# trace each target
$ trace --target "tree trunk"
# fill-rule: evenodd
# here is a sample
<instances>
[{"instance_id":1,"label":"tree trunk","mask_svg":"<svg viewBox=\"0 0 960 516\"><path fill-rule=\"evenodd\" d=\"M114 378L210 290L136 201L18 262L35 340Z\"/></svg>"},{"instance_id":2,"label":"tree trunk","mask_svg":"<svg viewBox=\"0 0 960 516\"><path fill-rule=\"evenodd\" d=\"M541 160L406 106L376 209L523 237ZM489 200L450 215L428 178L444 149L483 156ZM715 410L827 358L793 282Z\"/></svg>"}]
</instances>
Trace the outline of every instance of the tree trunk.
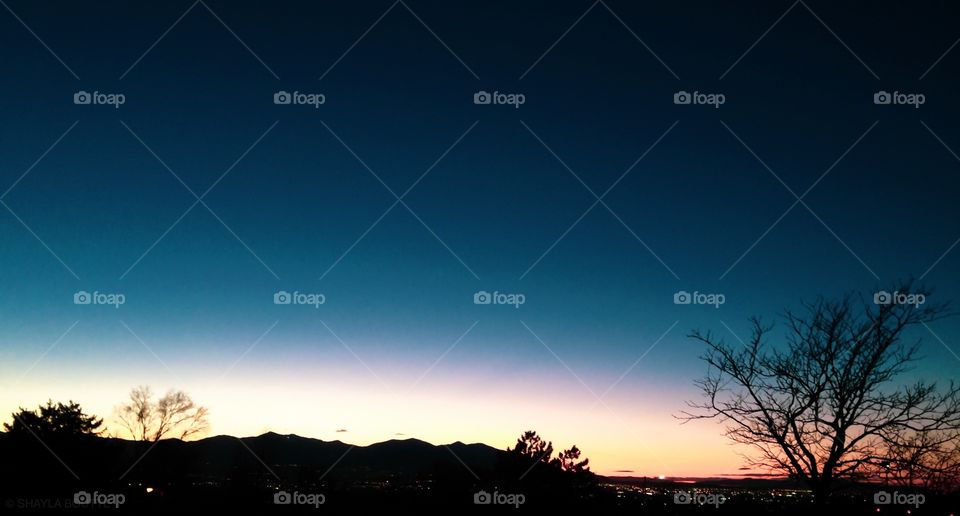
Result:
<instances>
[{"instance_id":1,"label":"tree trunk","mask_svg":"<svg viewBox=\"0 0 960 516\"><path fill-rule=\"evenodd\" d=\"M823 507L828 504L830 495L830 487L828 483L829 482L821 481L813 486L814 505L817 507Z\"/></svg>"}]
</instances>

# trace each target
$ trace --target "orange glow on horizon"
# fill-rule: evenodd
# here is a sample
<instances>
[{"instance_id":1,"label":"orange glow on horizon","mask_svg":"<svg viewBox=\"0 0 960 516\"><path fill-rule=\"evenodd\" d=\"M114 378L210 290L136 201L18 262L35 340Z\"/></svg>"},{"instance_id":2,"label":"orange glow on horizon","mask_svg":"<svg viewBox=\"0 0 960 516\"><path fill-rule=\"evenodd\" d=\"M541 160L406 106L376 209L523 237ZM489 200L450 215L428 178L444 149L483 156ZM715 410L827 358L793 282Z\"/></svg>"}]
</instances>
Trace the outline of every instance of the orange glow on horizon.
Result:
<instances>
[{"instance_id":1,"label":"orange glow on horizon","mask_svg":"<svg viewBox=\"0 0 960 516\"><path fill-rule=\"evenodd\" d=\"M373 380L363 371L314 371L309 375L245 375L241 367L222 382L208 377L191 382L174 383L162 372L137 380L116 375L93 379L77 370L54 376L38 371L13 389L6 383L0 395L0 409L6 418L19 407L34 408L47 400L79 402L85 411L104 418L108 432L125 438L113 416L114 407L121 403L132 386L143 383L151 385L157 393L173 386L186 390L197 403L210 407L210 431L207 435L257 436L269 431L330 441L338 440L362 446L392 439L416 438L436 445L456 442L483 443L502 450L513 445L522 431L533 429L553 443L556 453L576 444L590 460L590 468L598 474L678 478L740 473L741 459L722 437L720 426L710 423L682 425L673 417L679 406L654 395L645 400L611 397L601 405L576 382L551 384L550 397L517 396L517 392L535 392L545 386L532 380L516 380L479 390L474 379L433 374L411 389L392 389Z\"/></svg>"}]
</instances>

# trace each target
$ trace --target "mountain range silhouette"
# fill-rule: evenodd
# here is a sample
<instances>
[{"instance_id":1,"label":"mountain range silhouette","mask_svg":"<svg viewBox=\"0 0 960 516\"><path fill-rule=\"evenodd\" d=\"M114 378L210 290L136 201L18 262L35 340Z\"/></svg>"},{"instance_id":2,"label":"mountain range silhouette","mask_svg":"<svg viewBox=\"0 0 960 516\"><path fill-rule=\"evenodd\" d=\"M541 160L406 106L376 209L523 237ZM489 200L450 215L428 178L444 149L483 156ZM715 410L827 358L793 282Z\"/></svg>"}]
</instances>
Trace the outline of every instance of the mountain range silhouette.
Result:
<instances>
[{"instance_id":1,"label":"mountain range silhouette","mask_svg":"<svg viewBox=\"0 0 960 516\"><path fill-rule=\"evenodd\" d=\"M438 446L418 439L395 439L363 446L270 432L254 437L215 436L193 441L171 439L149 442L86 435L44 439L0 433L0 454L8 462L0 477L0 494L15 493L17 497L68 497L79 490L128 493L129 504L164 505L241 506L271 504L273 494L279 491L324 493L331 504L343 499L370 504L467 502L479 489L497 490L503 476L518 476L509 453L484 444L455 442Z\"/></svg>"}]
</instances>

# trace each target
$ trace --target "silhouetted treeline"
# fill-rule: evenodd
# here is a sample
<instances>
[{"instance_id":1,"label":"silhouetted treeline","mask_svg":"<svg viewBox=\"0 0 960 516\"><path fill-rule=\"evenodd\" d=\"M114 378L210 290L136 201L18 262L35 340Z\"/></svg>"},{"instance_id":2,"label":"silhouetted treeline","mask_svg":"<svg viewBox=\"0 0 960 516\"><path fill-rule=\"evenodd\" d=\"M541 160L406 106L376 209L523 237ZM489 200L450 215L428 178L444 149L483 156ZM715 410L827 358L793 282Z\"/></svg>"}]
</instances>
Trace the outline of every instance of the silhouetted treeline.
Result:
<instances>
[{"instance_id":1,"label":"silhouetted treeline","mask_svg":"<svg viewBox=\"0 0 960 516\"><path fill-rule=\"evenodd\" d=\"M271 433L251 438L220 436L194 441L166 439L155 442L101 437L81 428L63 432L49 432L40 423L0 434L0 454L5 460L0 485L6 500L68 500L79 491L125 494L125 508L271 506L278 492L323 494L325 505L417 506L426 505L472 505L478 493L523 495L524 505L565 505L597 501L601 493L596 476L585 467L586 460L573 461L575 452L537 458L516 449L504 451L481 444L455 444L437 446L414 439L388 441L364 447ZM76 409L77 421L86 416Z\"/></svg>"}]
</instances>

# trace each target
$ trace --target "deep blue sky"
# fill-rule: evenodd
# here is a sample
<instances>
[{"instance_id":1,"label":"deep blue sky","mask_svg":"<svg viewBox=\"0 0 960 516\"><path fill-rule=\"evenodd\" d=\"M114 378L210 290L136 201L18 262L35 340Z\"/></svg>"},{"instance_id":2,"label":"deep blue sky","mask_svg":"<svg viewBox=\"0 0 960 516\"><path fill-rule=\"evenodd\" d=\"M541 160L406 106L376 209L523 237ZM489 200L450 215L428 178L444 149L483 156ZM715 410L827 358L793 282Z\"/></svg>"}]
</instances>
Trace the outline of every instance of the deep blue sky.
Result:
<instances>
[{"instance_id":1,"label":"deep blue sky","mask_svg":"<svg viewBox=\"0 0 960 516\"><path fill-rule=\"evenodd\" d=\"M614 1L596 6L544 55L592 3L407 2L429 30L400 3L343 56L392 2L244 5L211 0L196 6L157 42L192 2L134 6L124 2L10 2L6 5L49 47L49 51L6 9L0 10L0 115L0 191L5 191L76 121L76 125L2 200L50 247L51 253L7 210L0 211L0 338L4 377L18 379L75 320L79 325L22 380L6 382L2 408L82 389L69 374L89 373L91 404L106 411L124 392L96 390L93 375L127 385L149 380L204 393L203 377L218 376L243 355L229 379L240 386L314 367L356 371L357 382L410 384L477 320L477 326L429 372L439 383L462 381L472 389L532 390L552 407L578 395L603 392L675 322L676 326L608 395L612 407L653 427L674 428L669 415L694 393L690 380L703 373L696 345L683 336L696 327L746 335L748 315L772 316L803 299L855 290L868 294L901 278L923 276L942 300L960 298L959 251L943 255L960 237L960 161L944 145L960 150L957 49L930 68L959 37L955 13L946 2L829 4L798 4L744 55L791 3L649 5ZM406 197L405 202L436 236L399 204L321 280L323 274L395 200L391 194L323 125L327 124L397 195L403 192L474 123L474 127ZM193 204L193 196L122 124L129 126L196 194L203 192L276 122L273 128L204 198L235 236L199 204L121 279L130 266ZM932 336L926 332L921 374L952 379L960 362ZM798 195L848 152L804 199L816 216L799 204L724 276L725 271L795 202L790 193L722 124L734 132ZM588 188L600 195L674 123L672 129L603 200L618 218L599 204L524 276L524 272L595 202ZM279 290L325 293L328 303L318 310L272 305L272 294ZM73 305L75 290L125 293L128 303L119 309ZM128 100L120 109L72 104L74 91L122 92ZM672 304L676 290L724 293L727 303L719 309ZM275 90L324 93L328 102L319 108L273 105ZM473 305L475 290L524 293L522 308ZM877 89L925 94L921 108L872 104ZM676 90L724 93L721 108L672 104ZM476 90L523 93L523 107L473 105ZM932 327L955 350L960 331L955 318ZM532 415L506 419L505 436L539 423ZM225 433L253 432L234 416L214 430ZM358 428L362 439L388 438L397 428ZM460 440L474 422L466 421L435 439ZM304 421L302 433L326 436L326 426ZM276 321L278 325L247 355L244 351ZM350 355L322 324L326 323L361 360ZM135 340L120 320L139 336L160 361ZM605 426L623 422L603 411ZM536 139L550 146L577 178Z\"/></svg>"}]
</instances>

